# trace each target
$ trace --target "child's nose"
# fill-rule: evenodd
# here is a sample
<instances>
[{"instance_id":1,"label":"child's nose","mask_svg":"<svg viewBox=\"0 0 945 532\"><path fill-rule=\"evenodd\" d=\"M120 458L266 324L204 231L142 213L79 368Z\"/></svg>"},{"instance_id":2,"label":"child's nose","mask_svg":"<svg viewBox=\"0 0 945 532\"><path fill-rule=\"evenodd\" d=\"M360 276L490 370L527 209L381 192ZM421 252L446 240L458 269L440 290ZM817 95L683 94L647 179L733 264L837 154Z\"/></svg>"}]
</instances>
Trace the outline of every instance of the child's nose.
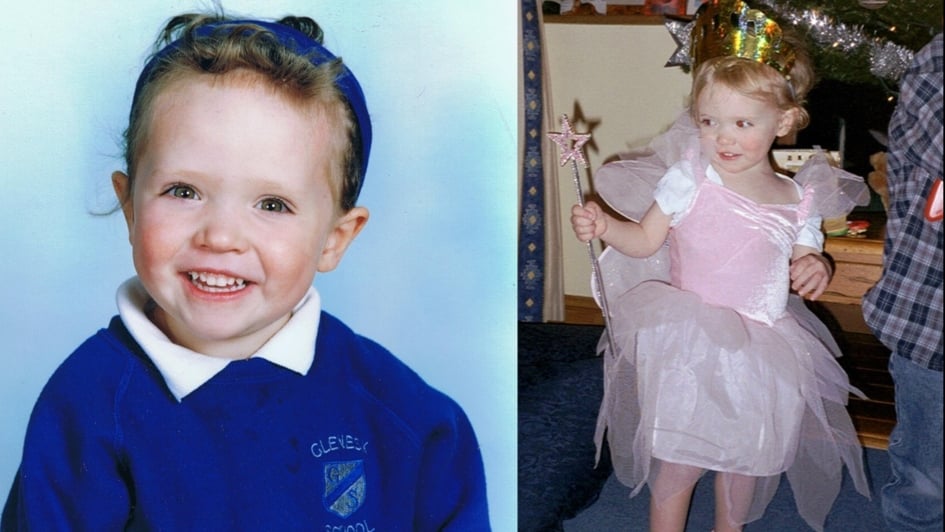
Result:
<instances>
[{"instance_id":1,"label":"child's nose","mask_svg":"<svg viewBox=\"0 0 945 532\"><path fill-rule=\"evenodd\" d=\"M718 144L726 145L730 145L734 143L735 137L732 131L726 128L722 128L717 135L716 140Z\"/></svg>"},{"instance_id":2,"label":"child's nose","mask_svg":"<svg viewBox=\"0 0 945 532\"><path fill-rule=\"evenodd\" d=\"M199 227L194 236L196 246L210 251L221 252L241 251L246 247L245 237L241 228L242 224L239 219L238 210L221 205L208 205L204 210L201 226Z\"/></svg>"}]
</instances>

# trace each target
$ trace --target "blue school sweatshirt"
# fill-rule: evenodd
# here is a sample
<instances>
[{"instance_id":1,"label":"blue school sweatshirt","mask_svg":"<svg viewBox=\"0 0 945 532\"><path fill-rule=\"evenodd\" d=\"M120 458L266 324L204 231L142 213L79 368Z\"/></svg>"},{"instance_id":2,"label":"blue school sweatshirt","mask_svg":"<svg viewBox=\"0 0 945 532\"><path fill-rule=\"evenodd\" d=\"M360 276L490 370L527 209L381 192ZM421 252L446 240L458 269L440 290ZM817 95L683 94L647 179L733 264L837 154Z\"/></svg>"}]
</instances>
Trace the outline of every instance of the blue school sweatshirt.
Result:
<instances>
[{"instance_id":1,"label":"blue school sweatshirt","mask_svg":"<svg viewBox=\"0 0 945 532\"><path fill-rule=\"evenodd\" d=\"M179 403L168 390L162 376L116 316L107 327L84 342L55 372L37 400L27 431L22 462L3 512L1 531L38 530L288 531L489 530L485 483L480 451L468 419L456 403L430 386L381 346L354 333L330 314L321 313L312 369L303 376L258 357L234 362Z\"/></svg>"}]
</instances>

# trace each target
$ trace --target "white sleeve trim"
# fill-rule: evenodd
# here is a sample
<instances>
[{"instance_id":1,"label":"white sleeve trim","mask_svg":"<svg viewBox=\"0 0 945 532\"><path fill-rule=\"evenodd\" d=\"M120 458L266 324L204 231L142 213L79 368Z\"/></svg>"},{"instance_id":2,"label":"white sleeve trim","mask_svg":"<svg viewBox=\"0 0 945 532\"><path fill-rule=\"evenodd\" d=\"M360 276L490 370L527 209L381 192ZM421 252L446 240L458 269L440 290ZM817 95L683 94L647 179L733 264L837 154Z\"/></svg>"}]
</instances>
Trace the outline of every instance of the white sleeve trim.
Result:
<instances>
[{"instance_id":1,"label":"white sleeve trim","mask_svg":"<svg viewBox=\"0 0 945 532\"><path fill-rule=\"evenodd\" d=\"M682 160L670 167L658 183L654 192L654 199L662 211L666 214L672 215L671 225L676 225L685 215L694 199L697 188L694 174L690 161Z\"/></svg>"}]
</instances>

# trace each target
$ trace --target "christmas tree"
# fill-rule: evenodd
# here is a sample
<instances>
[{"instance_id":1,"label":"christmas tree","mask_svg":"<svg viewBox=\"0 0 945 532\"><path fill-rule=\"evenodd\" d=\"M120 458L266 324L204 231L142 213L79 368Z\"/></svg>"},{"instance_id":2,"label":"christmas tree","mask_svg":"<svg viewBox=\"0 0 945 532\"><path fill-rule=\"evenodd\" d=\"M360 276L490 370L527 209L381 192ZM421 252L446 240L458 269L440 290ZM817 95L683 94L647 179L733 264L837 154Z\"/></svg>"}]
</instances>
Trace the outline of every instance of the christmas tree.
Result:
<instances>
[{"instance_id":1,"label":"christmas tree","mask_svg":"<svg viewBox=\"0 0 945 532\"><path fill-rule=\"evenodd\" d=\"M899 78L911 62L913 55L943 29L943 0L920 1L912 0L832 0L825 2L806 0L755 0L750 3L785 25L791 26L808 39L808 49L814 61L819 83L809 95L808 109L811 113L811 126L800 132L797 142L801 146L818 145L845 150L844 167L864 177L871 171L870 155L886 149L883 140L889 118L895 106ZM868 210L883 210L876 195ZM838 135L846 140L845 146L837 144Z\"/></svg>"},{"instance_id":2,"label":"christmas tree","mask_svg":"<svg viewBox=\"0 0 945 532\"><path fill-rule=\"evenodd\" d=\"M781 23L792 26L809 39L809 49L821 77L846 83L879 85L889 92L895 92L898 78L908 65L913 54L930 41L935 34L942 31L943 17L943 0L918 1L914 0L831 0L827 1L799 0L755 0L750 3Z\"/></svg>"}]
</instances>

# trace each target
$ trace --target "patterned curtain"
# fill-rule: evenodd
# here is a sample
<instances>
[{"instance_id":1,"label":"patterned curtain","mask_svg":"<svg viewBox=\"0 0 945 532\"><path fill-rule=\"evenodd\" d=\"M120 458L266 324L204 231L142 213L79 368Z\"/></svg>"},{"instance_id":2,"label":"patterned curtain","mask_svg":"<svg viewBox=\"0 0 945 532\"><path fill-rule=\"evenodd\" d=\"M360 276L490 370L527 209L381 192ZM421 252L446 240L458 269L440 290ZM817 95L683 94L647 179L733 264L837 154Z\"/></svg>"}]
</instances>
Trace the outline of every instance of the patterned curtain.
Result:
<instances>
[{"instance_id":1,"label":"patterned curtain","mask_svg":"<svg viewBox=\"0 0 945 532\"><path fill-rule=\"evenodd\" d=\"M520 54L521 61L520 104L520 170L520 199L518 312L520 321L563 321L564 314L560 224L558 211L557 166L548 162L554 160L547 145L543 123L550 123L547 116L550 105L542 51L542 28L540 6L538 0L522 0Z\"/></svg>"}]
</instances>

